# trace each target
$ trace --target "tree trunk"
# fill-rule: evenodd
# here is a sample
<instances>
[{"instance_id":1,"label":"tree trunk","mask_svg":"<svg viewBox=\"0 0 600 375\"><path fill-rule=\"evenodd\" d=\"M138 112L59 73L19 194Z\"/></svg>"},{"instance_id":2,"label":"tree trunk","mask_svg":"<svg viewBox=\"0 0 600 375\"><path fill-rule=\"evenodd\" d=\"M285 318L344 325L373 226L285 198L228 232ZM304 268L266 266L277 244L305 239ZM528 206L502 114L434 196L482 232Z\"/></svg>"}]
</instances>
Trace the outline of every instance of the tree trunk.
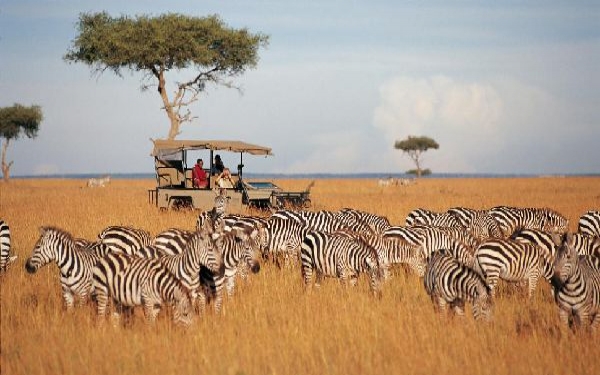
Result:
<instances>
[{"instance_id":1,"label":"tree trunk","mask_svg":"<svg viewBox=\"0 0 600 375\"><path fill-rule=\"evenodd\" d=\"M166 85L164 76L164 72L161 68L160 72L153 68L153 74L157 77L158 81L158 90L163 102L164 108L166 112L170 122L170 128L167 140L173 140L180 132L180 122L178 117L174 110L173 105L169 100L166 90Z\"/></svg>"},{"instance_id":2,"label":"tree trunk","mask_svg":"<svg viewBox=\"0 0 600 375\"><path fill-rule=\"evenodd\" d=\"M12 161L8 163L6 163L6 154L10 139L6 139L6 140L2 147L1 164L3 179L6 182L8 182L10 177L10 169L13 163Z\"/></svg>"}]
</instances>

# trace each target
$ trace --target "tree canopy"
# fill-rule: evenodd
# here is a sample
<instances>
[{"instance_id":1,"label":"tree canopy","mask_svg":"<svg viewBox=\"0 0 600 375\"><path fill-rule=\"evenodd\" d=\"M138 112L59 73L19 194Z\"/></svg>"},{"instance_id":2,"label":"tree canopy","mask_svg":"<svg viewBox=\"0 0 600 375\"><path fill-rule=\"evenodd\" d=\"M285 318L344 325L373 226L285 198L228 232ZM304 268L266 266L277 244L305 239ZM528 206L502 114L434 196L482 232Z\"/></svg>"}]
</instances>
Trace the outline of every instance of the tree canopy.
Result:
<instances>
[{"instance_id":1,"label":"tree canopy","mask_svg":"<svg viewBox=\"0 0 600 375\"><path fill-rule=\"evenodd\" d=\"M11 167L14 161L6 162L6 155L9 144L12 139L18 139L23 135L29 138L36 138L39 126L43 118L41 107L37 105L33 105L29 107L18 104L14 104L13 106L0 108L0 137L6 140L2 146L1 164L4 181L8 181Z\"/></svg>"},{"instance_id":2,"label":"tree canopy","mask_svg":"<svg viewBox=\"0 0 600 375\"><path fill-rule=\"evenodd\" d=\"M429 137L425 136L409 136L403 140L397 140L394 145L394 148L402 150L405 153L412 159L416 166L416 174L419 178L423 173L421 166L421 161L422 153L430 149L439 149L439 144L435 140Z\"/></svg>"},{"instance_id":3,"label":"tree canopy","mask_svg":"<svg viewBox=\"0 0 600 375\"><path fill-rule=\"evenodd\" d=\"M216 15L197 17L171 13L152 17L145 15L133 17L126 16L112 17L106 12L98 13L82 13L77 24L78 34L64 57L65 61L83 63L91 67L93 72L98 74L108 70L121 77L123 70L147 72L144 81L156 85L171 125L168 139L174 139L179 132L180 123L193 120L188 106L193 103L209 83L233 88L234 84L226 79L240 75L250 68L255 68L259 60L258 49L268 44L268 36L261 33L251 33L246 28L236 29L230 28ZM176 83L177 88L172 99L167 94L165 72L193 69L190 80ZM147 89L150 85L143 83L142 88Z\"/></svg>"}]
</instances>

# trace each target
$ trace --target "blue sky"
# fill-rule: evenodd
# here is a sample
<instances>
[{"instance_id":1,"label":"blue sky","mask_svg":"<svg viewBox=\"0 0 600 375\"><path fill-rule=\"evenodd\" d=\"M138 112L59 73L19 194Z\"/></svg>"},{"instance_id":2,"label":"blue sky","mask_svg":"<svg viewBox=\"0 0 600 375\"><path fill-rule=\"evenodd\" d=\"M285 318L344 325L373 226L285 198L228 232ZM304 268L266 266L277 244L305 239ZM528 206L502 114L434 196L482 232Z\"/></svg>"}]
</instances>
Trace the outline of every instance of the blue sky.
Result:
<instances>
[{"instance_id":1,"label":"blue sky","mask_svg":"<svg viewBox=\"0 0 600 375\"><path fill-rule=\"evenodd\" d=\"M270 35L269 47L261 50L258 67L234 81L243 88L243 93L222 87L211 87L191 109L198 120L183 126L180 139L239 139L272 147L276 157L245 159L247 172L300 173L345 173L366 172L399 173L414 168L411 160L393 147L394 141L412 135L427 135L437 140L441 149L425 152L423 165L437 173L600 173L600 21L600 3L593 1L323 1L53 1L3 0L0 5L0 106L40 104L45 117L37 138L12 141L7 158L14 161L12 175L88 173L132 173L153 171L150 138L165 138L170 127L157 92L140 92L141 73L93 76L86 65L65 63L62 58L76 35L76 23L81 12L107 11L113 16L172 12L200 16L218 14L231 27L243 27ZM237 163L237 156L223 154L226 165Z\"/></svg>"}]
</instances>

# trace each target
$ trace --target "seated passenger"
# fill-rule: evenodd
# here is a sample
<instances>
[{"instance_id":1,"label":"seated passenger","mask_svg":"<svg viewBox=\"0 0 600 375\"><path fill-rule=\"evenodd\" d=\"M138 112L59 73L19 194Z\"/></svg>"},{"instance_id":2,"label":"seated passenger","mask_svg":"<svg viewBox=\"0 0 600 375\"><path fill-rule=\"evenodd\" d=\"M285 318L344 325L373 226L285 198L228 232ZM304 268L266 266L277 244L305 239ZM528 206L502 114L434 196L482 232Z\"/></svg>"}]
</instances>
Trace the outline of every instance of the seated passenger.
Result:
<instances>
[{"instance_id":1,"label":"seated passenger","mask_svg":"<svg viewBox=\"0 0 600 375\"><path fill-rule=\"evenodd\" d=\"M198 159L192 170L192 174L193 186L195 188L207 188L208 186L208 182L207 173L204 171L203 166L203 161L202 159Z\"/></svg>"},{"instance_id":2,"label":"seated passenger","mask_svg":"<svg viewBox=\"0 0 600 375\"><path fill-rule=\"evenodd\" d=\"M234 187L234 184L229 168L224 168L223 172L218 176L216 181L217 185L221 188L226 188L230 189Z\"/></svg>"},{"instance_id":3,"label":"seated passenger","mask_svg":"<svg viewBox=\"0 0 600 375\"><path fill-rule=\"evenodd\" d=\"M215 157L212 172L212 174L217 175L223 173L223 172L225 168L224 164L219 154L218 153Z\"/></svg>"}]
</instances>

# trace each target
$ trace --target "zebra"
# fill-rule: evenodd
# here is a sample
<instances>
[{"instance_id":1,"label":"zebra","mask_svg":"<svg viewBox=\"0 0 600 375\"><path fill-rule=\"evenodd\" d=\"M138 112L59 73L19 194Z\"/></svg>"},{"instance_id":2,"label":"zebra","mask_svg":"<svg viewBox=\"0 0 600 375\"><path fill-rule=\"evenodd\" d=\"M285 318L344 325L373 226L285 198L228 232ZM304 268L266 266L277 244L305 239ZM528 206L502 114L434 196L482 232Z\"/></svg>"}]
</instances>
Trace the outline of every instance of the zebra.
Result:
<instances>
[{"instance_id":1,"label":"zebra","mask_svg":"<svg viewBox=\"0 0 600 375\"><path fill-rule=\"evenodd\" d=\"M259 259L260 247L257 241L258 234L258 230L255 229L251 231L237 230L223 233L216 238L217 243L216 246L221 249L224 271L215 272L202 265L200 272L200 281L204 290L204 300L201 301L201 313L207 300L214 300L214 309L217 314L221 311L223 296L223 287L225 287L229 297L233 296L235 285L235 279L240 261L246 263L252 273L258 273L260 270L260 264Z\"/></svg>"},{"instance_id":2,"label":"zebra","mask_svg":"<svg viewBox=\"0 0 600 375\"><path fill-rule=\"evenodd\" d=\"M214 214L218 216L221 216L225 214L227 206L229 202L230 197L227 196L227 190L223 188L218 188L220 189L215 189L215 194L213 210Z\"/></svg>"},{"instance_id":3,"label":"zebra","mask_svg":"<svg viewBox=\"0 0 600 375\"><path fill-rule=\"evenodd\" d=\"M365 223L376 233L382 234L385 230L391 226L390 222L387 218L351 208L343 208L336 214L336 218L347 226L350 227L354 227L360 223Z\"/></svg>"},{"instance_id":4,"label":"zebra","mask_svg":"<svg viewBox=\"0 0 600 375\"><path fill-rule=\"evenodd\" d=\"M492 299L491 290L480 275L472 269L458 262L454 256L441 249L433 252L427 264L423 281L426 292L430 296L434 306L434 310L440 313L445 313L448 303L457 316L464 316L464 311L465 301L473 304L473 315L475 320L491 320L492 316Z\"/></svg>"},{"instance_id":5,"label":"zebra","mask_svg":"<svg viewBox=\"0 0 600 375\"><path fill-rule=\"evenodd\" d=\"M533 244L523 243L508 239L493 239L484 242L478 246L475 252L475 269L478 270L490 287L493 296L495 293L495 289L499 278L504 280L513 282L528 281L529 285L529 298L532 298L540 276L545 278L549 281L552 275L552 260L546 251Z\"/></svg>"},{"instance_id":6,"label":"zebra","mask_svg":"<svg viewBox=\"0 0 600 375\"><path fill-rule=\"evenodd\" d=\"M500 229L503 233L503 237L509 238L515 231L522 229L536 229L559 234L568 232L568 219L563 215L558 212L548 208L523 208L503 206L497 206L489 210L490 215L496 220Z\"/></svg>"},{"instance_id":7,"label":"zebra","mask_svg":"<svg viewBox=\"0 0 600 375\"><path fill-rule=\"evenodd\" d=\"M76 297L81 305L88 300L92 286L92 273L94 265L100 256L95 253L76 246L73 236L69 233L61 229L54 227L42 227L40 230L40 237L37 241L33 250L31 257L27 259L25 266L27 272L33 274L41 267L52 262L56 263L60 271L60 281L65 305L68 310L72 310Z\"/></svg>"},{"instance_id":8,"label":"zebra","mask_svg":"<svg viewBox=\"0 0 600 375\"><path fill-rule=\"evenodd\" d=\"M301 243L307 231L306 227L295 220L290 220L271 217L267 221L264 231L265 241L261 242L263 259L270 258L280 269L284 265L290 265L295 263L299 258ZM283 256L283 265L281 259Z\"/></svg>"},{"instance_id":9,"label":"zebra","mask_svg":"<svg viewBox=\"0 0 600 375\"><path fill-rule=\"evenodd\" d=\"M556 253L557 245L555 235L538 229L522 229L518 230L511 235L510 239L522 243L527 243L535 245L539 248L543 250L549 255L551 259L554 259Z\"/></svg>"},{"instance_id":10,"label":"zebra","mask_svg":"<svg viewBox=\"0 0 600 375\"><path fill-rule=\"evenodd\" d=\"M595 333L600 321L600 258L577 254L574 248L570 246L570 233L562 237L562 242L559 247L553 265L554 271L552 279L552 285L555 293L555 301L558 307L560 319L564 326L569 327L581 326L585 327L589 324Z\"/></svg>"},{"instance_id":11,"label":"zebra","mask_svg":"<svg viewBox=\"0 0 600 375\"><path fill-rule=\"evenodd\" d=\"M590 236L584 235L580 233L573 233L569 238L569 246L575 249L576 252L580 255L590 255L600 257L600 237ZM555 236L555 242L559 245L562 241Z\"/></svg>"},{"instance_id":12,"label":"zebra","mask_svg":"<svg viewBox=\"0 0 600 375\"><path fill-rule=\"evenodd\" d=\"M172 255L181 254L186 247L189 240L194 234L194 232L177 228L170 228L161 232L154 237L151 242L150 245L155 248L161 253L167 255Z\"/></svg>"},{"instance_id":13,"label":"zebra","mask_svg":"<svg viewBox=\"0 0 600 375\"><path fill-rule=\"evenodd\" d=\"M150 234L145 230L128 226L109 226L102 231L98 236L100 241L112 247L115 252L122 252L129 255L134 255L136 251L150 244L152 239Z\"/></svg>"},{"instance_id":14,"label":"zebra","mask_svg":"<svg viewBox=\"0 0 600 375\"><path fill-rule=\"evenodd\" d=\"M409 227L416 225L430 225L433 221L439 214L439 213L429 210L422 208L418 208L409 212L405 220L405 225Z\"/></svg>"},{"instance_id":15,"label":"zebra","mask_svg":"<svg viewBox=\"0 0 600 375\"><path fill-rule=\"evenodd\" d=\"M471 233L472 236L481 241L490 238L498 238L503 237L503 234L494 218L489 214L488 210L478 210L462 207L455 207L447 210L447 213L453 215L464 228Z\"/></svg>"},{"instance_id":16,"label":"zebra","mask_svg":"<svg viewBox=\"0 0 600 375\"><path fill-rule=\"evenodd\" d=\"M191 301L187 290L162 262L157 259L150 259L131 256L121 253L110 253L99 259L93 270L93 288L97 306L97 313L100 324L105 316L111 300L116 304L113 315L116 320L112 323L117 323L121 312L125 312L131 315L133 307L143 305L147 324L152 324L160 311L160 306L166 303L174 305L173 321L177 324L189 325L194 321L191 312Z\"/></svg>"},{"instance_id":17,"label":"zebra","mask_svg":"<svg viewBox=\"0 0 600 375\"><path fill-rule=\"evenodd\" d=\"M225 268L220 248L220 240L214 241L209 234L201 232L196 232L186 238L185 244L180 253L168 255L151 245L144 248L137 253L138 256L145 253L148 258L156 257L174 274L189 291L192 305L196 306L197 299L199 294L201 285L200 276L201 267L205 267L211 272L219 276L224 274ZM200 303L200 309L202 312L205 299L202 295Z\"/></svg>"},{"instance_id":18,"label":"zebra","mask_svg":"<svg viewBox=\"0 0 600 375\"><path fill-rule=\"evenodd\" d=\"M11 238L9 225L4 221L0 219L0 275L7 271L8 267L17 259L17 255L11 255Z\"/></svg>"},{"instance_id":19,"label":"zebra","mask_svg":"<svg viewBox=\"0 0 600 375\"><path fill-rule=\"evenodd\" d=\"M600 237L600 211L594 210L590 210L581 216L578 223L578 233L590 236Z\"/></svg>"},{"instance_id":20,"label":"zebra","mask_svg":"<svg viewBox=\"0 0 600 375\"><path fill-rule=\"evenodd\" d=\"M400 240L412 245L421 245L423 238L424 226L391 226L383 232L383 238L388 239L395 239Z\"/></svg>"},{"instance_id":21,"label":"zebra","mask_svg":"<svg viewBox=\"0 0 600 375\"><path fill-rule=\"evenodd\" d=\"M312 274L316 272L316 287L320 286L321 280L324 276L340 278L345 283L349 278L351 285L355 284L360 273L368 273L370 277L370 289L376 296L381 297L381 284L383 276L376 250L362 241L358 241L347 236L314 231L309 231L304 238L301 247L301 267L305 288L309 289L312 284Z\"/></svg>"},{"instance_id":22,"label":"zebra","mask_svg":"<svg viewBox=\"0 0 600 375\"><path fill-rule=\"evenodd\" d=\"M376 250L380 266L382 268L383 280L387 280L391 277L389 269L395 264L406 264L421 277L424 273L425 267L425 262L423 254L418 245L413 245L395 238L384 238L383 236L375 234L367 234L346 230L338 230L331 234L346 236L365 243Z\"/></svg>"},{"instance_id":23,"label":"zebra","mask_svg":"<svg viewBox=\"0 0 600 375\"><path fill-rule=\"evenodd\" d=\"M412 211L407 215L406 222L406 226L410 226L425 225L429 226L450 227L456 227L463 228L463 227L457 218L453 215L447 212L441 213L428 210L421 208L419 208Z\"/></svg>"},{"instance_id":24,"label":"zebra","mask_svg":"<svg viewBox=\"0 0 600 375\"><path fill-rule=\"evenodd\" d=\"M474 254L474 250L470 248L462 242L446 232L443 228L431 227L422 227L422 241L420 245L426 259L428 259L434 251L441 249L445 249L457 259L461 263L468 266L473 267L475 261Z\"/></svg>"}]
</instances>

